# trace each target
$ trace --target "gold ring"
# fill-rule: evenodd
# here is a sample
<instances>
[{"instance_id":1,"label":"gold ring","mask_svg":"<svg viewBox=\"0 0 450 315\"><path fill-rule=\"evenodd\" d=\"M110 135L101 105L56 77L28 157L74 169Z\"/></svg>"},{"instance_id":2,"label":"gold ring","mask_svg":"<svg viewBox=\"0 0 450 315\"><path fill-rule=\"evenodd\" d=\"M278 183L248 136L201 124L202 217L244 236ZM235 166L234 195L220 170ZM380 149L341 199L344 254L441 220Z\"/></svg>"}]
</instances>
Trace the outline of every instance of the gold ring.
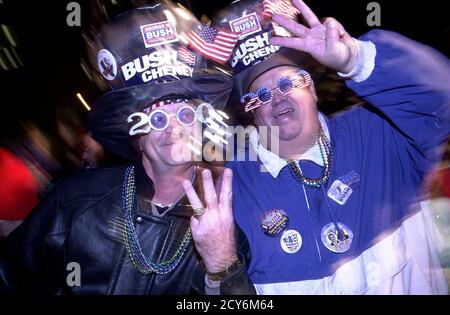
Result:
<instances>
[{"instance_id":1,"label":"gold ring","mask_svg":"<svg viewBox=\"0 0 450 315\"><path fill-rule=\"evenodd\" d=\"M197 218L201 216L205 213L206 209L202 207L198 208L197 208L193 210L193 215Z\"/></svg>"}]
</instances>

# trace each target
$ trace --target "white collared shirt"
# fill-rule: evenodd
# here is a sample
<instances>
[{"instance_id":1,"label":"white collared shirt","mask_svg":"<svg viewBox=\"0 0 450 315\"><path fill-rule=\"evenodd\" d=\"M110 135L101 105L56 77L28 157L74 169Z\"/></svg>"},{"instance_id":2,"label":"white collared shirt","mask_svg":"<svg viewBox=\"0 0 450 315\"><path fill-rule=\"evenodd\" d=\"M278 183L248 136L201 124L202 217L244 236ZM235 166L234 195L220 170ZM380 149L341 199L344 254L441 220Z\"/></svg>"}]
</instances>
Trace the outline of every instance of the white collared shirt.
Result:
<instances>
[{"instance_id":1,"label":"white collared shirt","mask_svg":"<svg viewBox=\"0 0 450 315\"><path fill-rule=\"evenodd\" d=\"M259 159L267 170L272 176L272 177L277 178L280 172L288 163L287 161L271 151L267 150L260 142L260 137L258 132L256 128L250 132L249 136L249 140L251 148L257 155ZM314 146L313 146L300 156L299 160L308 160L314 162L320 166L324 166L323 160L320 151L319 144L318 146L317 140ZM319 112L318 116L319 122L327 137L330 141L330 136L328 128L324 114Z\"/></svg>"}]
</instances>

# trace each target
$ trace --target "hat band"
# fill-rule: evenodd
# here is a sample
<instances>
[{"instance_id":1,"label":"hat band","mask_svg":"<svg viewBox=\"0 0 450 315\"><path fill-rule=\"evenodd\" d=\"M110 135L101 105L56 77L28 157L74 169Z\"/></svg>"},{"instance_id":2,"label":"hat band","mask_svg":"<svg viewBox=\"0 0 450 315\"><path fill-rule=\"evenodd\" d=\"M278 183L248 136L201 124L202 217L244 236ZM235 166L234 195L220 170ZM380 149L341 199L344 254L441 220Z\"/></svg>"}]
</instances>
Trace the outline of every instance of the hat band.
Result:
<instances>
[{"instance_id":1,"label":"hat band","mask_svg":"<svg viewBox=\"0 0 450 315\"><path fill-rule=\"evenodd\" d=\"M171 99L161 100L154 103L144 109L143 108L143 112L147 114L154 110L158 108L169 104L185 102L183 103L193 103L187 99L183 99L179 98L180 99Z\"/></svg>"}]
</instances>

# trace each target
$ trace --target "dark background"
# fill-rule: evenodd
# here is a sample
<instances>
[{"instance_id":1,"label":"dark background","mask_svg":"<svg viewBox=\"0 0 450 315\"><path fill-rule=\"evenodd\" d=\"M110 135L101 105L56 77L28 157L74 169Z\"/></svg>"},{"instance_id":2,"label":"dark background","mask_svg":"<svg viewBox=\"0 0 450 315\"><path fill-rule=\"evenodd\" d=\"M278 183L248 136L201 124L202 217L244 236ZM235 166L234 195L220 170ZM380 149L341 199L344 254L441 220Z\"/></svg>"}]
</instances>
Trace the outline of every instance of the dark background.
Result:
<instances>
[{"instance_id":1,"label":"dark background","mask_svg":"<svg viewBox=\"0 0 450 315\"><path fill-rule=\"evenodd\" d=\"M57 143L59 137L56 125L57 117L63 116L68 123L80 121L84 123L87 112L75 96L80 91L91 106L101 92L88 78L80 66L81 59L84 55L82 33L88 31L92 22L99 16L99 7L111 17L136 5L137 1L104 0L76 1L81 5L82 27L69 27L66 23L66 18L69 13L65 8L70 1L44 1L0 0L0 22L3 26L0 30L0 56L6 63L8 70L0 68L1 101L0 130L0 145L8 145L23 136L20 122L32 121ZM392 1L377 1L381 6L381 28L400 32L407 36L435 47L448 56L450 55L450 20L443 1L432 0L421 2L417 5L409 1ZM362 0L333 1L328 0L311 0L306 2L319 17L333 16L338 19L352 36L356 37L371 29L365 22L369 12L365 9L370 1ZM342 83L334 81L331 73L319 88L319 95L323 95L329 105L321 110L330 113L342 108L351 103L354 99L349 91L345 90ZM228 4L230 0L182 0L181 3L188 7L199 17L205 14L211 17L215 12ZM16 60L17 69L9 64L3 48L13 51L20 60ZM5 36L3 29L5 25L11 30L17 45L13 48Z\"/></svg>"}]
</instances>

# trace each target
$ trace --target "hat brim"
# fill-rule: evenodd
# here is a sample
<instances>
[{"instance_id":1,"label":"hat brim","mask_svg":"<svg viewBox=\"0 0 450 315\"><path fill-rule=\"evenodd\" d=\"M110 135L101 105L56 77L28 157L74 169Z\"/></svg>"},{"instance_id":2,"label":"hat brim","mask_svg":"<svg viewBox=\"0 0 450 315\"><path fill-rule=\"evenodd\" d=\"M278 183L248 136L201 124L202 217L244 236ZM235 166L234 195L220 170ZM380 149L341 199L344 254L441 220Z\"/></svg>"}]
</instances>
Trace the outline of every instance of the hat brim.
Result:
<instances>
[{"instance_id":1,"label":"hat brim","mask_svg":"<svg viewBox=\"0 0 450 315\"><path fill-rule=\"evenodd\" d=\"M207 71L209 72L197 73L191 78L181 80L167 83L156 84L152 85L148 84L110 91L99 98L89 113L89 125L93 138L103 145L106 149L115 154L128 160L136 160L136 155L133 151L129 134L129 127L127 121L128 116L133 113L141 110L143 103L147 104L151 104L159 100L172 96L181 97L189 99L200 99L209 103L216 108L224 108L228 101L233 85L230 76L224 73Z\"/></svg>"}]
</instances>

